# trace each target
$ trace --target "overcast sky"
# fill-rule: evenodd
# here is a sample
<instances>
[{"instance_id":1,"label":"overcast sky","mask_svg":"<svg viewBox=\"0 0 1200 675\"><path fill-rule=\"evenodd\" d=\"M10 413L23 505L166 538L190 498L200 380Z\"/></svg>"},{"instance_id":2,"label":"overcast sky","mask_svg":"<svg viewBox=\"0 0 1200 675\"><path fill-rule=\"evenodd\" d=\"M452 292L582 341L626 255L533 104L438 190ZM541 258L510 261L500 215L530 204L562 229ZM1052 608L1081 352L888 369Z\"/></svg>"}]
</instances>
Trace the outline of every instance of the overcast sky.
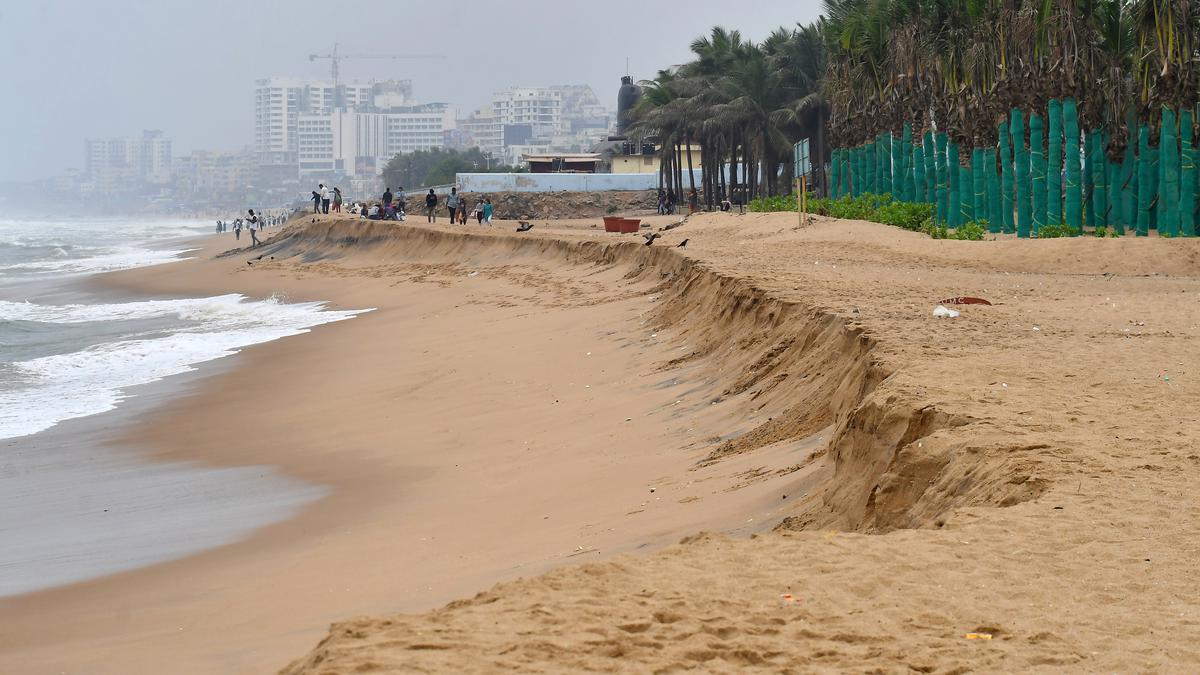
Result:
<instances>
[{"instance_id":1,"label":"overcast sky","mask_svg":"<svg viewBox=\"0 0 1200 675\"><path fill-rule=\"evenodd\" d=\"M328 53L337 41L343 54L442 53L447 58L435 61L343 60L341 79L412 79L418 101L443 101L467 110L487 104L493 91L515 85L590 84L613 109L627 55L634 78L651 78L657 69L687 61L689 42L715 25L741 30L744 36L758 41L776 27L814 20L821 13L819 0L610 0L584 3L571 0L425 0L352 0L334 3L303 0L31 0L0 3L0 59L4 92L0 112L4 151L0 155L0 181L47 177L81 165L83 138L137 135L144 129L162 129L173 141L177 157L195 148L233 150L253 142L253 85L256 78L278 75L328 77L329 61L309 62L309 53Z\"/></svg>"}]
</instances>

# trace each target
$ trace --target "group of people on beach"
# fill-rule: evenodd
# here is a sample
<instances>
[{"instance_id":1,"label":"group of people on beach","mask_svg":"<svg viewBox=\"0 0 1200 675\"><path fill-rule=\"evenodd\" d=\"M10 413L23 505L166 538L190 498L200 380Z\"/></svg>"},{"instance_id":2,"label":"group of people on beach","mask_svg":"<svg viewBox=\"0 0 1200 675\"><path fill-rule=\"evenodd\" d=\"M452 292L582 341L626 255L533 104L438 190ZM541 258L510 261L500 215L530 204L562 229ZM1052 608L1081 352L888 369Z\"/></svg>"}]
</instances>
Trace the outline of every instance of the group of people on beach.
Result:
<instances>
[{"instance_id":1,"label":"group of people on beach","mask_svg":"<svg viewBox=\"0 0 1200 675\"><path fill-rule=\"evenodd\" d=\"M669 188L665 190L659 187L657 195L657 209L658 215L673 215L677 212L678 204L674 190ZM687 196L688 201L689 213L697 213L700 209L700 197L696 189L692 188Z\"/></svg>"},{"instance_id":2,"label":"group of people on beach","mask_svg":"<svg viewBox=\"0 0 1200 675\"><path fill-rule=\"evenodd\" d=\"M336 187L332 188L332 190L323 184L319 184L317 190L312 191L312 195L311 199L314 205L314 214L321 213L327 214L331 212L340 213L342 209L343 200L340 188Z\"/></svg>"},{"instance_id":3,"label":"group of people on beach","mask_svg":"<svg viewBox=\"0 0 1200 675\"><path fill-rule=\"evenodd\" d=\"M240 237L243 229L248 229L253 247L261 243L257 236L259 231L269 226L280 225L286 221L286 217L282 215L272 216L257 215L253 209L248 209L248 215L242 218L238 218L230 222L218 220L215 228L218 233L228 232L231 228L235 235L235 239L240 241Z\"/></svg>"},{"instance_id":4,"label":"group of people on beach","mask_svg":"<svg viewBox=\"0 0 1200 675\"><path fill-rule=\"evenodd\" d=\"M451 224L466 224L468 220L468 205L466 199L459 194L456 187L452 187L450 193L447 197L445 203ZM478 224L491 224L494 213L494 205L489 197L480 197L470 211L470 215L476 219ZM427 221L431 223L437 223L436 211L439 199L434 190L430 189L425 198Z\"/></svg>"}]
</instances>

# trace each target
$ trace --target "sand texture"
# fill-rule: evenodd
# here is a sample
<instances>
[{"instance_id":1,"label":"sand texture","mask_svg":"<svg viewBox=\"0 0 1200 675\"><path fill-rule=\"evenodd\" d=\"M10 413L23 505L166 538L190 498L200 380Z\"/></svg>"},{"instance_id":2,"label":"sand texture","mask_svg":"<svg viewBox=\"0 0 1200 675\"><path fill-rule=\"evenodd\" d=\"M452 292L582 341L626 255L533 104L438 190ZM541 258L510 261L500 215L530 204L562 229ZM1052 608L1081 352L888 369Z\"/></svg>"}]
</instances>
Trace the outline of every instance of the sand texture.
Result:
<instances>
[{"instance_id":1,"label":"sand texture","mask_svg":"<svg viewBox=\"0 0 1200 675\"><path fill-rule=\"evenodd\" d=\"M294 673L564 671L870 672L1189 671L1200 661L1200 614L1194 592L1200 518L1196 371L1200 242L1183 240L938 241L880 225L819 219L797 230L793 214L713 214L691 218L646 248L636 236L606 235L584 223L538 224L533 231L323 219L292 225L253 255L212 242L196 261L108 276L120 288L171 294L235 291L378 309L359 318L252 349L119 440L146 456L225 465L276 464L286 475L332 487L332 494L299 516L233 545L174 563L0 602L0 659L31 672L270 672ZM961 305L958 319L934 318L937 301L956 296L987 297L992 306Z\"/></svg>"}]
</instances>

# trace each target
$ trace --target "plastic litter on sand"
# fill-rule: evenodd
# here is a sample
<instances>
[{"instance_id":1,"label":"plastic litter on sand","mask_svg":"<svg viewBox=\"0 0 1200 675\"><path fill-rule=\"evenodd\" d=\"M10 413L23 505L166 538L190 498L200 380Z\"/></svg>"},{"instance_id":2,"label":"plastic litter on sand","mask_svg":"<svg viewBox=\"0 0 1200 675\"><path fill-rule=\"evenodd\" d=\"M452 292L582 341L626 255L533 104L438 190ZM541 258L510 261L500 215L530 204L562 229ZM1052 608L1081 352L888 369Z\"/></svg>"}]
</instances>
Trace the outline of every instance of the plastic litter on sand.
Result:
<instances>
[{"instance_id":1,"label":"plastic litter on sand","mask_svg":"<svg viewBox=\"0 0 1200 675\"><path fill-rule=\"evenodd\" d=\"M955 318L960 316L960 311L950 309L942 305L937 305L933 311L933 316L940 318Z\"/></svg>"}]
</instances>

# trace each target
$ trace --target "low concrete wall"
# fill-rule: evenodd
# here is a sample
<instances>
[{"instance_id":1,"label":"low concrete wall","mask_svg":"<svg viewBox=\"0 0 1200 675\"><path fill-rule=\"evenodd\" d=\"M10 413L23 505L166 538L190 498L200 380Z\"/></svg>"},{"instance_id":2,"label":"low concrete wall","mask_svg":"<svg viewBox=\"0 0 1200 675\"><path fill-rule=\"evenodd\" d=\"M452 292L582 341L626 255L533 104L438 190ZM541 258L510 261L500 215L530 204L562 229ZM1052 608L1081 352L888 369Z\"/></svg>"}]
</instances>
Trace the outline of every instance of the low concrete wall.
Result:
<instances>
[{"instance_id":1,"label":"low concrete wall","mask_svg":"<svg viewBox=\"0 0 1200 675\"><path fill-rule=\"evenodd\" d=\"M459 173L456 178L460 191L479 193L496 192L558 192L562 191L579 192L629 191L655 190L658 186L658 173L636 174L581 174L559 173L538 174L524 173ZM697 169L695 173L697 185L702 183L701 170Z\"/></svg>"}]
</instances>

